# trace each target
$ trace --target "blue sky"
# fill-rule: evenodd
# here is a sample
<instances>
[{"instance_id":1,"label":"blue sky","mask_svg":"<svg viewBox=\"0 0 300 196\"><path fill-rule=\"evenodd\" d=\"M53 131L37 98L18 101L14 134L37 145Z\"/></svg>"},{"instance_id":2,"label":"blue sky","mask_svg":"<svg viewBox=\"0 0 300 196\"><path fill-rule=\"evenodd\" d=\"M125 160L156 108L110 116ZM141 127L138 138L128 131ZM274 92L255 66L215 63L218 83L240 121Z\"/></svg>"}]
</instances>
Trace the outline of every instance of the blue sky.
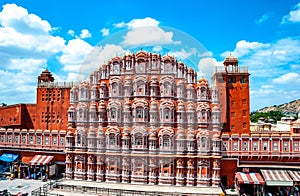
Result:
<instances>
[{"instance_id":1,"label":"blue sky","mask_svg":"<svg viewBox=\"0 0 300 196\"><path fill-rule=\"evenodd\" d=\"M41 1L29 0L12 1L2 0L0 10L0 101L8 104L23 103L35 103L37 77L46 66L51 71L57 81L71 81L83 78L86 74L114 56L136 51L141 48L156 52L172 54L190 66L196 68L200 75L208 78L213 66L221 66L225 57L230 53L238 57L241 66L248 66L251 74L251 111L267 106L280 104L300 98L300 1L288 0L268 0L235 1L231 0L223 1L196 1L192 0L180 1L129 1L125 3L121 1L71 1L45 0Z\"/></svg>"}]
</instances>

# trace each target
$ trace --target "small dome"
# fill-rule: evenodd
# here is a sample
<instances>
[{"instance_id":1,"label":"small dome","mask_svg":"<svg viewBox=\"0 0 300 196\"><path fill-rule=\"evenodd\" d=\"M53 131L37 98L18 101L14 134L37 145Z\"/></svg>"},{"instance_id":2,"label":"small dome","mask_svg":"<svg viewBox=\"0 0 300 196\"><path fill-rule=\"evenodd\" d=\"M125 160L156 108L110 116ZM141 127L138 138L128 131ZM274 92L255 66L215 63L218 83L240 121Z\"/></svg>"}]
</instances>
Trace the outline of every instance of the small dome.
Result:
<instances>
[{"instance_id":1,"label":"small dome","mask_svg":"<svg viewBox=\"0 0 300 196\"><path fill-rule=\"evenodd\" d=\"M233 56L230 52L230 55L229 56L225 58L224 63L224 65L231 65L238 64L238 58Z\"/></svg>"},{"instance_id":2,"label":"small dome","mask_svg":"<svg viewBox=\"0 0 300 196\"><path fill-rule=\"evenodd\" d=\"M184 65L185 66L183 62L180 61L178 64L178 68L179 68L183 67L184 69Z\"/></svg>"},{"instance_id":3,"label":"small dome","mask_svg":"<svg viewBox=\"0 0 300 196\"><path fill-rule=\"evenodd\" d=\"M204 79L206 78L201 78L200 80L199 78L198 85L201 86L208 86L208 80Z\"/></svg>"},{"instance_id":4,"label":"small dome","mask_svg":"<svg viewBox=\"0 0 300 196\"><path fill-rule=\"evenodd\" d=\"M147 58L148 57L148 53L145 51L142 50L136 53L136 58Z\"/></svg>"},{"instance_id":5,"label":"small dome","mask_svg":"<svg viewBox=\"0 0 300 196\"><path fill-rule=\"evenodd\" d=\"M171 56L167 54L168 55L166 55L162 57L162 61L168 61L166 60L173 61L174 61L174 57Z\"/></svg>"},{"instance_id":6,"label":"small dome","mask_svg":"<svg viewBox=\"0 0 300 196\"><path fill-rule=\"evenodd\" d=\"M191 68L189 68L188 71L188 73L194 73L195 71Z\"/></svg>"}]
</instances>

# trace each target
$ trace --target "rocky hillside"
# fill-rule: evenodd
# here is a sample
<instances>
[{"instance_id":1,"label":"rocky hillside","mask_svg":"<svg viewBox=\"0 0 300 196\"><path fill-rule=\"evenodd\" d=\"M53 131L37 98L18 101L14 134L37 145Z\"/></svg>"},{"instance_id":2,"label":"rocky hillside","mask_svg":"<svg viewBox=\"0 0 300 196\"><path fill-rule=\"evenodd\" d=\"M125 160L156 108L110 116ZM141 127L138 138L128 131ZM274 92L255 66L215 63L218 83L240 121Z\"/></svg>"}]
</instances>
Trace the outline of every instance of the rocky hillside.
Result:
<instances>
[{"instance_id":1,"label":"rocky hillside","mask_svg":"<svg viewBox=\"0 0 300 196\"><path fill-rule=\"evenodd\" d=\"M280 105L276 105L268 107L263 108L255 112L263 112L265 113L271 111L280 111L285 115L296 115L300 113L300 99L296 100L286 103Z\"/></svg>"}]
</instances>

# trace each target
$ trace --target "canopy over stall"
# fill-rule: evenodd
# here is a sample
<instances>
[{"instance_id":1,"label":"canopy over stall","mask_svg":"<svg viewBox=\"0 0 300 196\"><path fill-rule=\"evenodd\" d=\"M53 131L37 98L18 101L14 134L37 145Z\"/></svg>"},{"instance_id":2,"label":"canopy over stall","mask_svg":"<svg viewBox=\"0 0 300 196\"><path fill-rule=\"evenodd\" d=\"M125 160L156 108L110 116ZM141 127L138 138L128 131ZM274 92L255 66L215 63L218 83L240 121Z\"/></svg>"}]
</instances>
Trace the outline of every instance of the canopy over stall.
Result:
<instances>
[{"instance_id":1,"label":"canopy over stall","mask_svg":"<svg viewBox=\"0 0 300 196\"><path fill-rule=\"evenodd\" d=\"M4 153L0 156L0 160L3 161L7 162L11 162L15 161L18 157L20 155L12 154Z\"/></svg>"},{"instance_id":2,"label":"canopy over stall","mask_svg":"<svg viewBox=\"0 0 300 196\"><path fill-rule=\"evenodd\" d=\"M266 185L269 186L293 186L293 181L286 170L261 170L263 176L266 182Z\"/></svg>"}]
</instances>

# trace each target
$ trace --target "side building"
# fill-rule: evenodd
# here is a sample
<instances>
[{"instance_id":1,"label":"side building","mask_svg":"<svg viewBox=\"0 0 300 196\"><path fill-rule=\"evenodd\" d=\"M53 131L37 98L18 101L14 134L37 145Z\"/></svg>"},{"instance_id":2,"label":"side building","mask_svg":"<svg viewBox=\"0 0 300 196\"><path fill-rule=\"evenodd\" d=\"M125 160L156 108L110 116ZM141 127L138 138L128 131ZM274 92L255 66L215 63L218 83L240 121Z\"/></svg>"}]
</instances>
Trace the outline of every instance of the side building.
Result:
<instances>
[{"instance_id":1,"label":"side building","mask_svg":"<svg viewBox=\"0 0 300 196\"><path fill-rule=\"evenodd\" d=\"M0 145L2 154L13 154L19 157L15 165L18 169L20 174L22 170L27 171L33 161L40 155L44 155L43 157L49 159L49 163L57 163L58 166L63 172L65 167L65 140L67 125L67 112L70 102L70 90L73 84L74 83L55 83L52 74L47 70L42 72L38 78L37 87L37 96L36 104L18 104L0 107ZM15 177L27 177L28 173L20 176L16 175ZM40 159L35 161L42 161Z\"/></svg>"},{"instance_id":2,"label":"side building","mask_svg":"<svg viewBox=\"0 0 300 196\"><path fill-rule=\"evenodd\" d=\"M90 80L75 86L71 89L67 136L66 137L66 179L119 182L125 183L158 184L162 185L218 187L220 182L221 159L220 152L220 113L218 105L218 92L210 88L206 79L201 79L197 82L196 72L192 69L187 69L186 65L167 55L162 57L158 55L141 51L134 54L113 58L90 75Z\"/></svg>"}]
</instances>

